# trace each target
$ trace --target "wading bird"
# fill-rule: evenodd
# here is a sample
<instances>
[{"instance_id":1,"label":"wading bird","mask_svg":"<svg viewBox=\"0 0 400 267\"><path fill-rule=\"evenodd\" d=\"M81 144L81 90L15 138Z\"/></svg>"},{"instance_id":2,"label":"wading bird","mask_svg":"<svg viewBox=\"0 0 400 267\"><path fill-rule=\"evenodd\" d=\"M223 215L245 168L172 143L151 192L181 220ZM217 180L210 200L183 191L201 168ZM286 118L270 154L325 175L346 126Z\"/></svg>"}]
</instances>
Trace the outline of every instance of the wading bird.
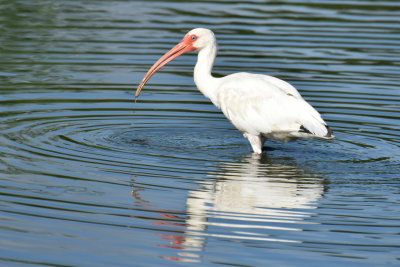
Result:
<instances>
[{"instance_id":1,"label":"wading bird","mask_svg":"<svg viewBox=\"0 0 400 267\"><path fill-rule=\"evenodd\" d=\"M134 96L138 97L143 87L153 74L169 62L182 54L198 50L198 58L194 70L194 80L197 87L217 108L221 109L224 114L231 122L249 141L255 154L262 153L262 148L266 138L278 139L285 142L301 138L312 138L333 139L332 132L315 109L303 99L297 90L287 82L271 76L265 75L240 72L220 78L213 77L211 72L217 52L216 38L211 30L202 28L197 28L188 32L180 42L157 61L148 71L138 87Z\"/></svg>"}]
</instances>

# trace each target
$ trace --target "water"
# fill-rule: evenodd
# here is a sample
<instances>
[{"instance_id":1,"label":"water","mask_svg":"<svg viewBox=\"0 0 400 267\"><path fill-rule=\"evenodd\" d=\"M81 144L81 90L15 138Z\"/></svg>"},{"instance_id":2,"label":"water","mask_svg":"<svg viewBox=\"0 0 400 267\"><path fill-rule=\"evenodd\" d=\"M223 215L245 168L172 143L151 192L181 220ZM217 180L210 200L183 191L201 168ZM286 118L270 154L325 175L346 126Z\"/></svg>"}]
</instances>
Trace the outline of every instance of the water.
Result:
<instances>
[{"instance_id":1,"label":"water","mask_svg":"<svg viewBox=\"0 0 400 267\"><path fill-rule=\"evenodd\" d=\"M0 1L0 179L1 187L0 210L0 266L173 266L177 264L189 266L308 266L350 264L355 266L398 265L400 261L400 178L399 173L400 45L400 4L394 1L287 1L274 2L250 1L243 2L117 1ZM211 28L216 34L220 48L214 71L216 76L242 71L269 74L286 80L295 85L306 99L321 112L337 137L334 141L302 140L291 143L268 141L265 155L253 156L248 142L195 87L191 78L196 54L182 56L154 76L145 87L138 102L134 103L134 89L149 67L190 29L199 26Z\"/></svg>"}]
</instances>

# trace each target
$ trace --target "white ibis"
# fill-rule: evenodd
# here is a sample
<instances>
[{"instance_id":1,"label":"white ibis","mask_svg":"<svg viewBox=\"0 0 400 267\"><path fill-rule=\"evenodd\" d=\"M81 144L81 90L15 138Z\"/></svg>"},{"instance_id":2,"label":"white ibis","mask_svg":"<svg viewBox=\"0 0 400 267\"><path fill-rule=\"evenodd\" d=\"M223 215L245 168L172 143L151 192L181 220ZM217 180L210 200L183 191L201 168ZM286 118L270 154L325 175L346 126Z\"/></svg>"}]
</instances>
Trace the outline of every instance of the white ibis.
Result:
<instances>
[{"instance_id":1,"label":"white ibis","mask_svg":"<svg viewBox=\"0 0 400 267\"><path fill-rule=\"evenodd\" d=\"M143 87L152 75L170 61L187 52L198 50L198 58L194 70L194 81L199 90L219 108L235 127L243 133L244 137L248 139L254 152L258 154L262 153L262 148L266 138L278 139L285 142L301 138L314 138L331 139L335 136L315 109L303 99L297 90L287 82L271 76L265 75L240 72L220 78L213 77L211 72L217 52L216 38L211 30L202 28L197 28L188 32L180 42L157 61L148 71L138 87L135 96L138 97Z\"/></svg>"}]
</instances>

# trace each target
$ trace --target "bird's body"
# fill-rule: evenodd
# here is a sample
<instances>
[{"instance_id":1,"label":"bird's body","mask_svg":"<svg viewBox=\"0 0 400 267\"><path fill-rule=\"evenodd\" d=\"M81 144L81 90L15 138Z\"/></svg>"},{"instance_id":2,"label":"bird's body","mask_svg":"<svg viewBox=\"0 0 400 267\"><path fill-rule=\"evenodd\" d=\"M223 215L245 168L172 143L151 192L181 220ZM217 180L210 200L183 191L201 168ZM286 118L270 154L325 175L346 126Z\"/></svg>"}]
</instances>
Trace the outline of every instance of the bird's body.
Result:
<instances>
[{"instance_id":1,"label":"bird's body","mask_svg":"<svg viewBox=\"0 0 400 267\"><path fill-rule=\"evenodd\" d=\"M261 153L263 144L266 138L288 141L303 137L309 138L314 137L328 139L333 138L332 132L315 109L303 99L297 90L287 82L271 76L258 74L244 73L236 73L220 78L213 77L211 73L217 51L216 38L211 30L199 28L191 31L183 38L182 42L177 45L156 62L146 75L137 89L136 96L138 96L142 88L149 78L159 69L174 58L186 52L199 50L198 59L194 71L194 80L198 89L218 107L237 129L241 131L249 141L255 153Z\"/></svg>"}]
</instances>

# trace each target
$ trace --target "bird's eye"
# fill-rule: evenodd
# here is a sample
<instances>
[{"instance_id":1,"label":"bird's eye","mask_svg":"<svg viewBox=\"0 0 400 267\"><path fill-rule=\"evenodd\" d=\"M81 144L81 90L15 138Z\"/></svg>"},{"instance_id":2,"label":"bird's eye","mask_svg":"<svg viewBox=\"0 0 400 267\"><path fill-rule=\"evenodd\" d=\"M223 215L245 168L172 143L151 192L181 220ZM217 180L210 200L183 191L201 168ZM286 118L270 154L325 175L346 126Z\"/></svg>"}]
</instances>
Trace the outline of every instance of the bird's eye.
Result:
<instances>
[{"instance_id":1,"label":"bird's eye","mask_svg":"<svg viewBox=\"0 0 400 267\"><path fill-rule=\"evenodd\" d=\"M198 38L194 35L192 35L191 38L193 41L197 39Z\"/></svg>"}]
</instances>

